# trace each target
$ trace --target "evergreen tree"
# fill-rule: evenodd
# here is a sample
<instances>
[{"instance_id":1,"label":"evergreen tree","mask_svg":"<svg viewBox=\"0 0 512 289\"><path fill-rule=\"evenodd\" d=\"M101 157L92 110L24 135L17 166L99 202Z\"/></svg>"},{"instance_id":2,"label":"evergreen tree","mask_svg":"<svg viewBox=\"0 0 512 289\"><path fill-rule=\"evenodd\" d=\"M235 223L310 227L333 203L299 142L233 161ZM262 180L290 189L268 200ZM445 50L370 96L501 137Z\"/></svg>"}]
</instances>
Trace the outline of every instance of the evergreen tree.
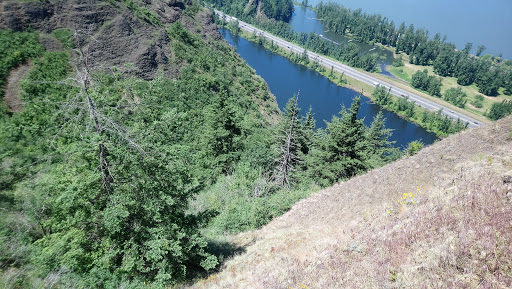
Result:
<instances>
[{"instance_id":1,"label":"evergreen tree","mask_svg":"<svg viewBox=\"0 0 512 289\"><path fill-rule=\"evenodd\" d=\"M390 92L390 88L388 91L385 86L377 85L375 89L372 94L372 96L377 104L384 106L388 105L392 103L392 98Z\"/></svg>"},{"instance_id":2,"label":"evergreen tree","mask_svg":"<svg viewBox=\"0 0 512 289\"><path fill-rule=\"evenodd\" d=\"M490 110L487 114L488 115L486 116L492 120L497 120L505 117L512 113L512 100L503 100L502 102L498 103L499 102L493 103L493 104Z\"/></svg>"},{"instance_id":3,"label":"evergreen tree","mask_svg":"<svg viewBox=\"0 0 512 289\"><path fill-rule=\"evenodd\" d=\"M368 142L368 154L371 156L367 162L369 169L379 167L400 156L400 153L398 149L393 147L394 141L389 141L389 138L392 134L392 130L385 127L385 119L381 110L374 118L370 127L366 131L366 138Z\"/></svg>"},{"instance_id":4,"label":"evergreen tree","mask_svg":"<svg viewBox=\"0 0 512 289\"><path fill-rule=\"evenodd\" d=\"M460 85L466 86L470 85L475 81L477 70L477 65L476 61L472 58L467 57L462 59L461 59L458 64L455 72L455 76L457 79L457 83Z\"/></svg>"},{"instance_id":5,"label":"evergreen tree","mask_svg":"<svg viewBox=\"0 0 512 289\"><path fill-rule=\"evenodd\" d=\"M299 157L300 159L304 159L309 152L313 143L315 133L316 123L311 107L310 107L306 116L302 117L297 131L297 138L299 142L300 146L300 150Z\"/></svg>"},{"instance_id":6,"label":"evergreen tree","mask_svg":"<svg viewBox=\"0 0 512 289\"><path fill-rule=\"evenodd\" d=\"M360 106L361 95L354 99L350 109L343 108L340 113L340 117L334 116L331 122L328 122L325 131L321 131L320 135L309 154L307 159L308 165L308 172L312 178L322 185L327 186L337 181L346 179L355 175L367 169L368 167L367 161L370 156L368 154L368 148L369 144L365 135L365 128L362 120L357 118L357 114Z\"/></svg>"},{"instance_id":7,"label":"evergreen tree","mask_svg":"<svg viewBox=\"0 0 512 289\"><path fill-rule=\"evenodd\" d=\"M477 48L476 56L481 56L482 53L486 50L486 46L482 45L479 45Z\"/></svg>"},{"instance_id":8,"label":"evergreen tree","mask_svg":"<svg viewBox=\"0 0 512 289\"><path fill-rule=\"evenodd\" d=\"M434 61L433 66L435 72L441 76L451 76L454 71L455 67L458 62L458 54L455 49L455 45L451 44L443 44L438 55Z\"/></svg>"}]
</instances>

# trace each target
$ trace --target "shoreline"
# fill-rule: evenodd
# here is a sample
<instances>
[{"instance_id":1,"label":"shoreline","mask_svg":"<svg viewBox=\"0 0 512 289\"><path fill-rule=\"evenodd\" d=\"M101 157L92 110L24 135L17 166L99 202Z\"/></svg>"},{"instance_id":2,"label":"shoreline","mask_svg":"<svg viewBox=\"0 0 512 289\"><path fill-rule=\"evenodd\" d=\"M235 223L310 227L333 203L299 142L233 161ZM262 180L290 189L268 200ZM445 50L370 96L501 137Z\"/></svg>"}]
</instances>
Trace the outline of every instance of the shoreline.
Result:
<instances>
[{"instance_id":1,"label":"shoreline","mask_svg":"<svg viewBox=\"0 0 512 289\"><path fill-rule=\"evenodd\" d=\"M275 45L273 49L271 45L267 39L261 45L271 52L284 57L293 62L304 66L319 73L333 83L339 86L351 89L369 98L371 102L379 105L380 108L394 113L405 120L421 127L430 132L434 133L437 137L441 139L449 135L436 129L431 129L424 123L413 118L409 118L401 113L388 106L383 106L376 103L372 95L374 87L351 77L344 75L345 83L341 84L338 80L341 74L335 71L333 73L332 77L329 77L329 71L330 67L317 63L318 64L316 68L311 65L314 61L310 61L308 65L300 62L294 62L291 58L293 52L290 53L290 50ZM243 38L253 43L259 44L257 39L253 39L253 34L241 29L238 36ZM430 111L420 106L415 105L415 109L420 115L424 111ZM391 94L392 102L396 102L399 98ZM227 25L219 25L219 27L226 29L232 32Z\"/></svg>"}]
</instances>

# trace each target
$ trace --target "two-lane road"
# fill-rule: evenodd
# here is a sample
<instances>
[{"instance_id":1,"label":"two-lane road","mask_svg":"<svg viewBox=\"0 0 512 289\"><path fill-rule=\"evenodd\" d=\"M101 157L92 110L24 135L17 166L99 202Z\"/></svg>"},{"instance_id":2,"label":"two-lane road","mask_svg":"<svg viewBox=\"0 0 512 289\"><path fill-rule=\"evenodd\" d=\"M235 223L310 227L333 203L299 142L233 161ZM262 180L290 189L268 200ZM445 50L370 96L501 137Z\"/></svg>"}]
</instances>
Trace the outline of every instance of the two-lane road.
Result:
<instances>
[{"instance_id":1,"label":"two-lane road","mask_svg":"<svg viewBox=\"0 0 512 289\"><path fill-rule=\"evenodd\" d=\"M431 111L442 111L443 114L455 120L459 118L462 121L468 123L468 127L477 127L483 124L482 123L466 115L459 113L441 105L424 98L420 96L404 90L391 84L376 78L370 75L338 62L312 52L308 51L309 59L317 61L321 64L328 67L333 67L333 69L357 80L373 86L381 85L387 88L391 88L390 92L397 97L409 96L409 101L413 101L417 104ZM215 10L217 14L224 17L229 22L238 20L240 28L252 33L256 32L283 48L299 54L304 52L303 48L252 26L231 16L222 13L222 12Z\"/></svg>"}]
</instances>

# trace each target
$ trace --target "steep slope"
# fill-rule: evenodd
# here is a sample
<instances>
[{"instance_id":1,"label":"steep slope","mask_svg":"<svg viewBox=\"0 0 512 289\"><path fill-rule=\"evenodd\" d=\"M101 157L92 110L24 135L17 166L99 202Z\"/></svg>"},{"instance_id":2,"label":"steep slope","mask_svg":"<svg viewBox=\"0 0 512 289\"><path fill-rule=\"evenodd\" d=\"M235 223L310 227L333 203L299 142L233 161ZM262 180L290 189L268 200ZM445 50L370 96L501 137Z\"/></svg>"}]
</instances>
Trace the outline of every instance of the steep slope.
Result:
<instances>
[{"instance_id":1,"label":"steep slope","mask_svg":"<svg viewBox=\"0 0 512 289\"><path fill-rule=\"evenodd\" d=\"M195 284L190 288L468 288L511 288L512 281L512 116L495 124L454 135L424 149L417 154L321 191L295 205L290 211L259 230L234 236L231 241L245 251L226 262L221 272Z\"/></svg>"},{"instance_id":2,"label":"steep slope","mask_svg":"<svg viewBox=\"0 0 512 289\"><path fill-rule=\"evenodd\" d=\"M199 230L209 219L209 215L188 212L188 201L244 158L256 165L269 163L273 131L270 122L278 113L277 106L265 83L221 37L208 11L191 1L120 1L49 0L45 1L1 1L0 9L0 88L7 79L8 87L18 92L22 105L15 111L0 101L0 284L0 288L141 288L147 281L157 288L181 282L215 267L218 259L209 252L207 241ZM28 61L32 63L26 76L15 77L16 68Z\"/></svg>"},{"instance_id":3,"label":"steep slope","mask_svg":"<svg viewBox=\"0 0 512 289\"><path fill-rule=\"evenodd\" d=\"M42 33L40 40L47 50L61 50L62 46L49 35L57 29L72 29L82 41L81 46L86 47L90 55L91 66L99 67L121 66L131 62L135 69L131 70L131 74L147 80L154 78L158 70L163 71L167 77L176 77L179 67L172 65L171 60L176 52L170 49L170 39L165 30L167 25L180 21L189 29L195 30L197 25L189 16L193 15L201 25L193 32L200 34L202 39L210 42L222 39L210 13L200 11L196 16L199 7L195 7L196 11L186 11L194 2L190 0L182 1L171 0L159 1L91 1L84 0L76 1L45 1L23 2L10 0L0 2L0 28L21 31L31 28ZM132 3L125 6L124 2Z\"/></svg>"}]
</instances>

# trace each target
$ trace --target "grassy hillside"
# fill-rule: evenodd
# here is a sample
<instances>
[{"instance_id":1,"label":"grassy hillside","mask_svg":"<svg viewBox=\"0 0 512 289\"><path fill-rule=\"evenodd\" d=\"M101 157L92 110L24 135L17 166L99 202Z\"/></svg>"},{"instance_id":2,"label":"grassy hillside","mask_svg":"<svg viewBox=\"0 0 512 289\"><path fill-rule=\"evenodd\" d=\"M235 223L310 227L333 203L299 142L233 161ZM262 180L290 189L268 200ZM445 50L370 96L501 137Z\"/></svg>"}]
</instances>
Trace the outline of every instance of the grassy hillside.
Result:
<instances>
[{"instance_id":1,"label":"grassy hillside","mask_svg":"<svg viewBox=\"0 0 512 289\"><path fill-rule=\"evenodd\" d=\"M321 191L295 205L289 212L259 230L232 236L231 240L242 252L225 263L221 272L195 284L189 288L428 288L510 288L512 284L512 160L510 152L512 145L512 117L507 118L494 124L453 135L421 151L417 154Z\"/></svg>"}]
</instances>

